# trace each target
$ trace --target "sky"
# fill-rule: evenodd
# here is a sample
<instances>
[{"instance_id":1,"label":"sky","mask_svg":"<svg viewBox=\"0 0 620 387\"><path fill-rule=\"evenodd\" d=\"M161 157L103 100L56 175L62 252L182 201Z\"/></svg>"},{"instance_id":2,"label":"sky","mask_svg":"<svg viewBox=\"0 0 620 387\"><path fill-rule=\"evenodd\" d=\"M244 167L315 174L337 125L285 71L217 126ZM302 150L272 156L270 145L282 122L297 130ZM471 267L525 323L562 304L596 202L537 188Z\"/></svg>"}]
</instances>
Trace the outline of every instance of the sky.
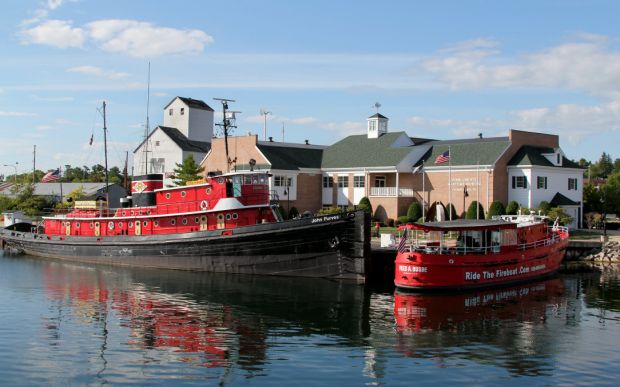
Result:
<instances>
[{"instance_id":1,"label":"sky","mask_svg":"<svg viewBox=\"0 0 620 387\"><path fill-rule=\"evenodd\" d=\"M109 165L123 167L126 151L130 155L142 140L148 115L151 129L163 122L163 109L176 95L203 100L218 112L222 106L212 98L234 99L229 108L239 112L233 135L257 134L263 139L264 108L267 112L267 133L277 141L330 145L349 135L366 133L366 118L378 111L389 118L389 131L405 131L411 136L444 140L483 137L507 136L509 128L560 135L560 146L568 158L597 161L604 151L614 159L620 156L620 2L591 0L439 1L290 1L278 0L242 1L178 0L174 1L2 0L0 30L0 175L32 171L35 145L37 169L47 170L68 164L74 166L104 164L101 102L106 100ZM146 92L150 62L150 93Z\"/></svg>"}]
</instances>

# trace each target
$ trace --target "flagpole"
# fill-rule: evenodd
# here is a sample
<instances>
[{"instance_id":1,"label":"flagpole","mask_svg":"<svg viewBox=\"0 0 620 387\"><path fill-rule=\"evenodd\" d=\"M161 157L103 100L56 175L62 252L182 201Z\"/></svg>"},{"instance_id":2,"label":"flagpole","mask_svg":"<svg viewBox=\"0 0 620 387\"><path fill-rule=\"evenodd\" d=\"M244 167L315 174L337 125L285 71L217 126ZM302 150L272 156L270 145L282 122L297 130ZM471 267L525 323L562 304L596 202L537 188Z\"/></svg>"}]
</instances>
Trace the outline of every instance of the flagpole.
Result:
<instances>
[{"instance_id":1,"label":"flagpole","mask_svg":"<svg viewBox=\"0 0 620 387\"><path fill-rule=\"evenodd\" d=\"M424 160L422 160L422 192L422 214L424 222L426 222L426 221L425 214L426 216L425 207L425 173Z\"/></svg>"},{"instance_id":2,"label":"flagpole","mask_svg":"<svg viewBox=\"0 0 620 387\"><path fill-rule=\"evenodd\" d=\"M63 200L63 194L62 177L62 170L60 166L59 167L59 174L60 192L60 201L62 204Z\"/></svg>"},{"instance_id":3,"label":"flagpole","mask_svg":"<svg viewBox=\"0 0 620 387\"><path fill-rule=\"evenodd\" d=\"M451 148L449 145L448 149L448 153L449 171L449 207L450 205L449 212L449 220L452 221L452 210L454 207L452 203L451 196L452 192L451 183L452 185L451 172Z\"/></svg>"},{"instance_id":4,"label":"flagpole","mask_svg":"<svg viewBox=\"0 0 620 387\"><path fill-rule=\"evenodd\" d=\"M477 196L476 203L477 201L476 209L477 213L476 214L476 219L479 219L479 177L479 161L477 162L476 177Z\"/></svg>"}]
</instances>

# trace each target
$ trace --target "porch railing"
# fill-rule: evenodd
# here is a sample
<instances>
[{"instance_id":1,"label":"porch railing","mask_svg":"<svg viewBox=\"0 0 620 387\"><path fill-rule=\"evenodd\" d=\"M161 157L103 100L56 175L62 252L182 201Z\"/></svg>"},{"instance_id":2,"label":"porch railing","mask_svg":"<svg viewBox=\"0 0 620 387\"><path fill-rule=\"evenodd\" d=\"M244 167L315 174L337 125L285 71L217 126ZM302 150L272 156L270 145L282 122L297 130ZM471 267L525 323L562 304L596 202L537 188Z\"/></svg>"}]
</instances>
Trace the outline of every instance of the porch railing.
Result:
<instances>
[{"instance_id":1,"label":"porch railing","mask_svg":"<svg viewBox=\"0 0 620 387\"><path fill-rule=\"evenodd\" d=\"M390 197L394 197L398 196L403 197L414 197L414 190L410 188L388 187L371 187L370 192L370 196Z\"/></svg>"}]
</instances>

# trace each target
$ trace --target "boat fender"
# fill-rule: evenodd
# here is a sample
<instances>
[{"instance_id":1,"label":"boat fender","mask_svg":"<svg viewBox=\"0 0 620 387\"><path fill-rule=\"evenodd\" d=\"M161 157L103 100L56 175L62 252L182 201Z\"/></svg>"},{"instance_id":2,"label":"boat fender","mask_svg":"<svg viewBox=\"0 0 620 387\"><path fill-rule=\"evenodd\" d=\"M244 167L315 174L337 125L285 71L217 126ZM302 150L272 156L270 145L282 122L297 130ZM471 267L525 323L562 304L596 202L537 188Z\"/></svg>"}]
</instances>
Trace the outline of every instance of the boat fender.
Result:
<instances>
[{"instance_id":1,"label":"boat fender","mask_svg":"<svg viewBox=\"0 0 620 387\"><path fill-rule=\"evenodd\" d=\"M203 210L207 210L208 208L208 204L206 200L202 200L200 204L200 208Z\"/></svg>"},{"instance_id":2,"label":"boat fender","mask_svg":"<svg viewBox=\"0 0 620 387\"><path fill-rule=\"evenodd\" d=\"M337 236L334 237L334 238L328 241L330 247L332 248L336 248L339 244L340 242Z\"/></svg>"}]
</instances>

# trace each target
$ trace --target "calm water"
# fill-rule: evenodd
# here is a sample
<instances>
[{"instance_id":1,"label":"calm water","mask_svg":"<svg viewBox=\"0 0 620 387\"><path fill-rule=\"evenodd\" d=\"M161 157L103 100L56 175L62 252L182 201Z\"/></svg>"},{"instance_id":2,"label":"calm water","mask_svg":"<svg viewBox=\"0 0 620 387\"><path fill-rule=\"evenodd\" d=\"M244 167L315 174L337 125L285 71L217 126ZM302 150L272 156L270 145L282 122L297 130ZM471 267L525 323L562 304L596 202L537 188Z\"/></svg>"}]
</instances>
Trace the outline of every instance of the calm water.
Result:
<instances>
[{"instance_id":1,"label":"calm water","mask_svg":"<svg viewBox=\"0 0 620 387\"><path fill-rule=\"evenodd\" d=\"M362 385L463 384L490 385L616 384L620 376L620 284L617 267L602 268L600 272L562 275L553 279L517 287L457 295L414 296L345 283L317 280L185 273L70 264L25 257L9 257L0 255L0 380L3 385L206 384L315 385L319 384Z\"/></svg>"}]
</instances>

